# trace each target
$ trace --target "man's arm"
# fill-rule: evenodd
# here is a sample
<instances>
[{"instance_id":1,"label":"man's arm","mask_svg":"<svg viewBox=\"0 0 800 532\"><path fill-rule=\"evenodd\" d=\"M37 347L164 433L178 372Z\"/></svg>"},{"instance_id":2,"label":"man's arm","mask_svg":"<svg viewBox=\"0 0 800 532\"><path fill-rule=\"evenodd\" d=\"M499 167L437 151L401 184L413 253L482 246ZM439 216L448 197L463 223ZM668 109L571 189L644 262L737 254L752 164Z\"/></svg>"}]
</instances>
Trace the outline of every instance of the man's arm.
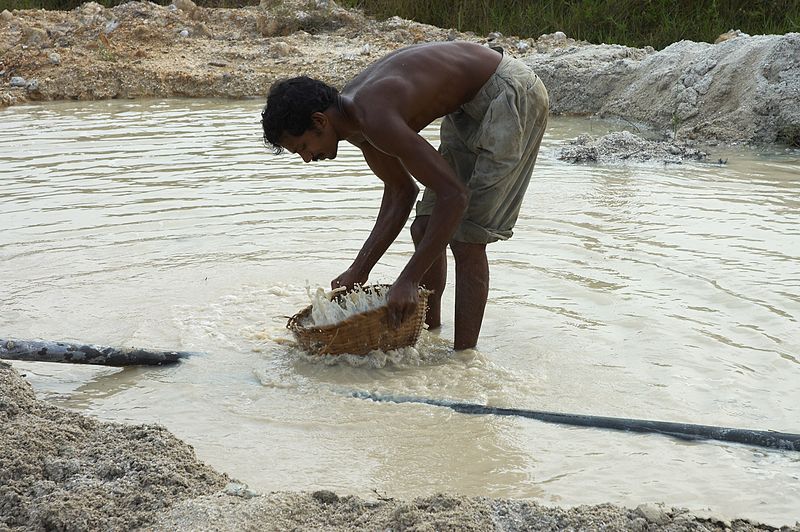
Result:
<instances>
[{"instance_id":1,"label":"man's arm","mask_svg":"<svg viewBox=\"0 0 800 532\"><path fill-rule=\"evenodd\" d=\"M359 146L369 167L384 184L383 196L380 208L374 227L351 266L340 276L332 282L332 287L345 286L351 287L356 283L364 284L372 269L401 231L408 218L419 190L416 184L404 167L398 160L383 153L366 142Z\"/></svg>"},{"instance_id":2,"label":"man's arm","mask_svg":"<svg viewBox=\"0 0 800 532\"><path fill-rule=\"evenodd\" d=\"M424 185L436 192L436 203L427 225L424 237L417 245L414 253L394 284L388 298L389 312L396 324L413 314L418 300L417 288L424 274L445 248L461 220L468 204L468 193L465 185L459 180L454 171L434 147L409 127L400 116L383 115L380 124L366 130L369 142L387 155L397 160L402 167Z\"/></svg>"}]
</instances>

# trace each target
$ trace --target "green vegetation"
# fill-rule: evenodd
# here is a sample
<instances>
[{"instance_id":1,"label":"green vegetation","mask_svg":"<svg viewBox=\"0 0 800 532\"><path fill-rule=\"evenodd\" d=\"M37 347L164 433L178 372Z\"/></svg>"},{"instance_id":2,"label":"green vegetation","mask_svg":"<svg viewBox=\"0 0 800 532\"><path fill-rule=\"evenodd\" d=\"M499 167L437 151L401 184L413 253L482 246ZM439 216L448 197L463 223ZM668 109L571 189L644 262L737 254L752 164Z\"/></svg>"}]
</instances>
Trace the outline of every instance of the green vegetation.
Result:
<instances>
[{"instance_id":1,"label":"green vegetation","mask_svg":"<svg viewBox=\"0 0 800 532\"><path fill-rule=\"evenodd\" d=\"M779 34L800 31L800 3L796 0L500 0L428 0L424 2L416 0L342 0L343 5L362 8L369 14L380 17L395 15L442 27L474 32L483 35L493 31L525 37L537 37L542 34L562 31L571 37L595 43L615 43L638 47L649 45L659 49L682 39L712 42L721 34L731 29L739 29L748 34Z\"/></svg>"},{"instance_id":2,"label":"green vegetation","mask_svg":"<svg viewBox=\"0 0 800 532\"><path fill-rule=\"evenodd\" d=\"M452 28L484 35L494 31L524 37L537 37L542 34L562 31L571 37L595 43L615 43L638 47L649 45L659 49L682 39L712 42L721 34L731 29L738 29L750 34L781 34L800 31L800 1L792 0L424 0L337 0L344 6L357 7L380 19L395 15L445 28ZM81 4L80 0L0 0L0 9L42 8L49 9L71 9ZM198 5L208 7L239 7L258 4L259 0L195 0ZM108 8L125 0L97 0ZM157 0L161 4L169 4L171 0Z\"/></svg>"}]
</instances>

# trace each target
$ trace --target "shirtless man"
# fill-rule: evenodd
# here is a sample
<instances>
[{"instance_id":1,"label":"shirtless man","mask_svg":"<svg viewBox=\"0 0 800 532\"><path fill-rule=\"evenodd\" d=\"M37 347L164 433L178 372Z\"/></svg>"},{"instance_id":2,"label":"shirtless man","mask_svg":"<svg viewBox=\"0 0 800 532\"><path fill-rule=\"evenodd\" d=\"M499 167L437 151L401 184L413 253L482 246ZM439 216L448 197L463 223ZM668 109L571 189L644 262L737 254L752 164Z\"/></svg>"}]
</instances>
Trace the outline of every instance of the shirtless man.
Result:
<instances>
[{"instance_id":1,"label":"shirtless man","mask_svg":"<svg viewBox=\"0 0 800 532\"><path fill-rule=\"evenodd\" d=\"M425 43L400 49L375 62L346 85L341 92L321 82L303 76L282 81L272 85L262 116L265 142L278 153L284 150L300 155L305 162L336 158L339 141L345 140L358 147L372 171L384 182L383 198L375 225L351 266L331 283L333 288L366 283L371 270L399 234L413 207L419 191L414 179L426 186L410 230L416 249L387 295L390 318L395 326L413 314L418 301L418 285L432 290L426 322L431 329L440 326L442 293L445 286L447 265L445 251L449 244L455 260L456 275L454 348L458 350L476 346L488 295L489 275L485 244L511 236L537 155L548 114L548 95L541 81L524 63L485 46L467 42ZM418 133L441 116L441 145L438 151Z\"/></svg>"}]
</instances>

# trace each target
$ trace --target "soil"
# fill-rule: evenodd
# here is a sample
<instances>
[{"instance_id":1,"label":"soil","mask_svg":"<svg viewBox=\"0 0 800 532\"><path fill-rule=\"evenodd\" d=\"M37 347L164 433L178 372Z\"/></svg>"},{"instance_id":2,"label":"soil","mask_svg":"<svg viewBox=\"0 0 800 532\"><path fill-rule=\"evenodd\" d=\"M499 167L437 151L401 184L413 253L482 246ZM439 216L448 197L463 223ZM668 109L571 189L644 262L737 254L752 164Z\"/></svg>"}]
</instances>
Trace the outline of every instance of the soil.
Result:
<instances>
[{"instance_id":1,"label":"soil","mask_svg":"<svg viewBox=\"0 0 800 532\"><path fill-rule=\"evenodd\" d=\"M575 139L562 146L557 155L559 160L575 163L597 163L647 162L662 164L680 164L684 161L704 161L708 159L708 153L697 148L690 143L674 141L668 142L645 139L628 131L620 131L605 135L596 139L587 134L581 134ZM723 164L723 160L718 160L716 164Z\"/></svg>"},{"instance_id":2,"label":"soil","mask_svg":"<svg viewBox=\"0 0 800 532\"><path fill-rule=\"evenodd\" d=\"M579 138L571 147L588 146L596 161L631 151L695 158L699 150L676 141L771 143L795 143L800 137L800 34L751 37L734 31L718 44L680 42L661 51L577 42L559 32L534 38L465 34L396 18L377 22L356 11L342 9L331 0L264 0L261 6L238 9L204 9L187 0L177 0L169 7L134 0L111 9L89 2L72 11L17 10L0 12L0 107L46 100L164 97L263 97L274 80L304 73L340 86L369 63L391 50L414 43L454 39L497 44L533 66L549 88L553 113L616 117L641 123L668 144L643 145L639 139L619 134L612 143ZM634 509L606 505L566 508L541 506L533 502L441 494L416 500L364 499L327 492L258 494L198 461L192 449L160 426L107 423L38 401L28 383L11 367L0 361L0 530L284 530L289 529L360 530L719 530L749 531L775 528L742 520L727 522L649 503ZM586 161L585 154L564 152L566 160Z\"/></svg>"},{"instance_id":3,"label":"soil","mask_svg":"<svg viewBox=\"0 0 800 532\"><path fill-rule=\"evenodd\" d=\"M0 529L67 530L128 530L148 523L158 514L181 500L212 493L223 488L231 479L197 461L192 449L162 427L151 425L127 425L103 422L36 400L30 385L6 363L0 361L0 505Z\"/></svg>"}]
</instances>

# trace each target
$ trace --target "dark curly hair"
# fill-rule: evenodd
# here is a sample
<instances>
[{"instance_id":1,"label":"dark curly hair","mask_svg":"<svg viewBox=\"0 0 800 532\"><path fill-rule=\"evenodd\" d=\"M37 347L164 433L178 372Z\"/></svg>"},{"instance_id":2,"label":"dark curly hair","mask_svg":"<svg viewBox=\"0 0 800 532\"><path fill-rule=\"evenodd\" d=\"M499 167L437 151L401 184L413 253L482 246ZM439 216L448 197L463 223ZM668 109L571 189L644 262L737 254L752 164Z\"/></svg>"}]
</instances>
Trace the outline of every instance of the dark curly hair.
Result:
<instances>
[{"instance_id":1,"label":"dark curly hair","mask_svg":"<svg viewBox=\"0 0 800 532\"><path fill-rule=\"evenodd\" d=\"M262 112L262 123L265 145L272 148L275 154L279 154L284 150L278 141L287 133L293 136L299 136L312 127L312 120L311 115L316 112L323 112L336 102L339 94L338 90L320 81L304 76L300 76L275 82L271 87L267 98L267 102Z\"/></svg>"}]
</instances>

